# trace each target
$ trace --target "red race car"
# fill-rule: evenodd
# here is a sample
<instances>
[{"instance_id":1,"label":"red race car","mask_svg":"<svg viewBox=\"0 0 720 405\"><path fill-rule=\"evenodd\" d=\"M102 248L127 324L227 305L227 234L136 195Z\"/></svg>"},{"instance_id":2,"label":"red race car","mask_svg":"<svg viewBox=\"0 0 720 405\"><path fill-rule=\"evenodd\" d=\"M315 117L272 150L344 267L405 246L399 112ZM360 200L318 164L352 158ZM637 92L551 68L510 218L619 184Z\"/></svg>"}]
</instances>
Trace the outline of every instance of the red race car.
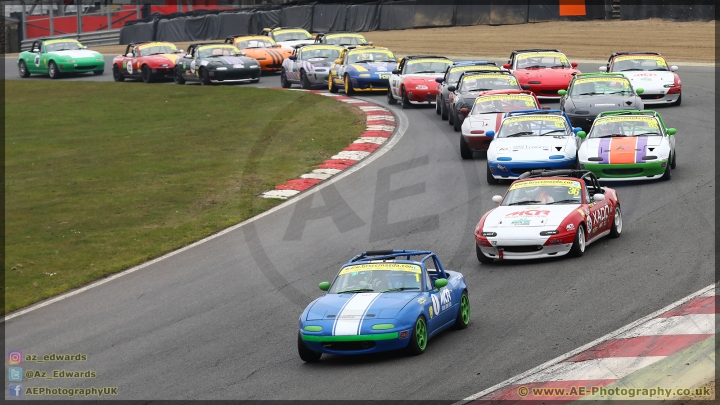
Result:
<instances>
[{"instance_id":1,"label":"red race car","mask_svg":"<svg viewBox=\"0 0 720 405\"><path fill-rule=\"evenodd\" d=\"M173 74L176 60L186 52L177 48L174 44L167 42L144 42L142 43L134 43L128 44L124 55L116 56L113 60L113 77L116 82L124 81L127 78L142 79L146 84L161 78L173 78Z\"/></svg>"},{"instance_id":2,"label":"red race car","mask_svg":"<svg viewBox=\"0 0 720 405\"><path fill-rule=\"evenodd\" d=\"M393 70L389 80L390 84L387 95L388 104L396 104L399 99L401 101L403 109L411 107L411 102L425 102L430 103L436 101L436 92L438 84L435 79L438 77L443 77L448 67L453 64L453 61L445 57L439 56L409 56L402 59L398 65L397 69Z\"/></svg>"},{"instance_id":3,"label":"red race car","mask_svg":"<svg viewBox=\"0 0 720 405\"><path fill-rule=\"evenodd\" d=\"M565 55L558 50L544 49L530 49L526 50L516 50L511 53L508 63L503 65L503 68L514 73L521 85L529 85L531 90L540 98L546 98L559 99L558 90L566 90L573 75L580 73L575 62L570 63Z\"/></svg>"},{"instance_id":4,"label":"red race car","mask_svg":"<svg viewBox=\"0 0 720 405\"><path fill-rule=\"evenodd\" d=\"M473 159L473 152L482 152L487 150L492 139L484 135L488 130L497 133L505 113L518 110L549 109L549 107L542 107L534 94L528 90L494 90L479 93L471 108L464 108L459 112L467 117L463 122L461 128L462 134L461 138L460 153L462 159Z\"/></svg>"}]
</instances>

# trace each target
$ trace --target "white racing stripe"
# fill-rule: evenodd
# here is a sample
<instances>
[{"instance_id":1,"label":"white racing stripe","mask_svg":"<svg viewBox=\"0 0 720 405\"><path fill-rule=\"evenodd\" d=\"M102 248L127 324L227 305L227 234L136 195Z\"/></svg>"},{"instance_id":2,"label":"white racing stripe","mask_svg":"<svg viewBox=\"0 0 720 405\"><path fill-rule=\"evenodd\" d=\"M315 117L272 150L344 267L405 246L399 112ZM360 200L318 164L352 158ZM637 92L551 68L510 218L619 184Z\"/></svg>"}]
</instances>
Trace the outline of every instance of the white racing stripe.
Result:
<instances>
[{"instance_id":1,"label":"white racing stripe","mask_svg":"<svg viewBox=\"0 0 720 405\"><path fill-rule=\"evenodd\" d=\"M363 318L368 309L381 294L379 293L357 293L348 301L337 315L333 329L333 335L359 335L360 325Z\"/></svg>"}]
</instances>

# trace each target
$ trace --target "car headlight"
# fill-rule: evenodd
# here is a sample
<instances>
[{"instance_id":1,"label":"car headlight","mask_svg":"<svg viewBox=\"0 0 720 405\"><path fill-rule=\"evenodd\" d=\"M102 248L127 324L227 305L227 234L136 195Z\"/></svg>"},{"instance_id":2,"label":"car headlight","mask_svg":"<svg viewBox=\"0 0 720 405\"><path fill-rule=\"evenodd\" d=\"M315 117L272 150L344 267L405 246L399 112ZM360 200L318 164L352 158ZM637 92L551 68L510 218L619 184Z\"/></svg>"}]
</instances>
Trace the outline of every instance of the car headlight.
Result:
<instances>
[{"instance_id":1,"label":"car headlight","mask_svg":"<svg viewBox=\"0 0 720 405\"><path fill-rule=\"evenodd\" d=\"M227 70L227 67L217 67L216 70Z\"/></svg>"},{"instance_id":2,"label":"car headlight","mask_svg":"<svg viewBox=\"0 0 720 405\"><path fill-rule=\"evenodd\" d=\"M371 74L359 74L359 77L371 77Z\"/></svg>"},{"instance_id":3,"label":"car headlight","mask_svg":"<svg viewBox=\"0 0 720 405\"><path fill-rule=\"evenodd\" d=\"M76 61L72 59L68 59L70 60L67 60L64 62L69 63L73 63Z\"/></svg>"}]
</instances>

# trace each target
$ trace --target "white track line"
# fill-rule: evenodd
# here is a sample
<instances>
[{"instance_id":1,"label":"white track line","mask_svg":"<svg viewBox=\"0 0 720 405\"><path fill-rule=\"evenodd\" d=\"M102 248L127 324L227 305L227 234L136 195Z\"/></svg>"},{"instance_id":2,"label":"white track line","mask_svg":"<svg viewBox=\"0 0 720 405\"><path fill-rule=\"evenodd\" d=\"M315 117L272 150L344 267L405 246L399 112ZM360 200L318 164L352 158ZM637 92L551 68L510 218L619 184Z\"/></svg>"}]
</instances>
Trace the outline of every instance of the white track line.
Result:
<instances>
[{"instance_id":1,"label":"white track line","mask_svg":"<svg viewBox=\"0 0 720 405\"><path fill-rule=\"evenodd\" d=\"M216 238L238 229L246 224L253 222L295 203L298 199L290 199L277 206L242 222L191 244L139 265L90 284L49 299L9 314L4 317L2 323L6 321L70 297L109 282L125 275L133 273L146 267ZM401 111L396 111L396 117L399 121L394 135L382 147L365 159L327 180L303 192L299 198L305 198L346 177L374 161L389 151L403 136L407 130L409 122L405 114ZM365 101L377 104L369 99ZM276 190L280 191L297 191L295 190Z\"/></svg>"},{"instance_id":2,"label":"white track line","mask_svg":"<svg viewBox=\"0 0 720 405\"><path fill-rule=\"evenodd\" d=\"M585 345L525 372L511 378L464 399L454 404L455 405L464 404L482 397L488 394L510 385L515 384L519 381L532 377L535 374L543 372L544 370L568 359L603 342L613 339L650 320L689 301L694 298L704 296L714 290L718 285L712 284L703 289L677 301L628 325L595 340Z\"/></svg>"}]
</instances>

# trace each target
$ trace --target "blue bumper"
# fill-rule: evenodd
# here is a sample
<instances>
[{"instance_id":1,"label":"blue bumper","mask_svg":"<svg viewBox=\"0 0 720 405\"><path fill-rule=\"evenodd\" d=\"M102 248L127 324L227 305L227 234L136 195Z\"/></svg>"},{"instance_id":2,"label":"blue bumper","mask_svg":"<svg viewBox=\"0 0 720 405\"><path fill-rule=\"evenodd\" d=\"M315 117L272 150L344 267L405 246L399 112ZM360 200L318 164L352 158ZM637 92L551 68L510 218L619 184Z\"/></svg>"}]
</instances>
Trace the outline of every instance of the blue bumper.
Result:
<instances>
[{"instance_id":1,"label":"blue bumper","mask_svg":"<svg viewBox=\"0 0 720 405\"><path fill-rule=\"evenodd\" d=\"M355 91L386 91L389 87L389 79L380 79L375 73L370 77L362 77L352 76L350 77L352 86Z\"/></svg>"},{"instance_id":2,"label":"blue bumper","mask_svg":"<svg viewBox=\"0 0 720 405\"><path fill-rule=\"evenodd\" d=\"M561 169L571 169L575 167L575 156L570 158L542 160L536 161L500 161L498 160L488 161L491 174L496 178L500 179L504 178L513 179L528 171L542 169L550 170Z\"/></svg>"},{"instance_id":3,"label":"blue bumper","mask_svg":"<svg viewBox=\"0 0 720 405\"><path fill-rule=\"evenodd\" d=\"M301 336L306 347L311 350L316 352L341 355L352 355L382 352L401 349L407 347L410 340L411 330L405 330L404 333L396 331L367 335L335 336L319 335L312 333L301 331Z\"/></svg>"}]
</instances>

